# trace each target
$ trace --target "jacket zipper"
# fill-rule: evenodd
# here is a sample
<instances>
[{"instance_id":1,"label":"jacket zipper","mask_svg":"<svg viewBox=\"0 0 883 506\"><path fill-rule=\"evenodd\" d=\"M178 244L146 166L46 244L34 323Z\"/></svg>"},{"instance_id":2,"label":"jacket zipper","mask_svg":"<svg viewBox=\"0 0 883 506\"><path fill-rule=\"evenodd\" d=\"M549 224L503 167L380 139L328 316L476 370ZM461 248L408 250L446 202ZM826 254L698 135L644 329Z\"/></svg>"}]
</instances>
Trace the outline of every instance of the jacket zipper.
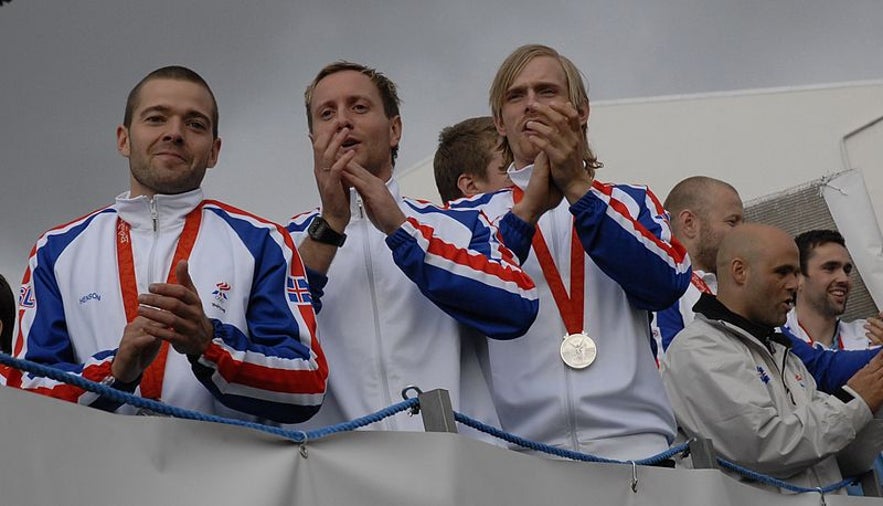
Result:
<instances>
[{"instance_id":1,"label":"jacket zipper","mask_svg":"<svg viewBox=\"0 0 883 506\"><path fill-rule=\"evenodd\" d=\"M152 226L153 236L148 259L148 270L147 283L159 282L154 278L155 274L154 269L156 246L159 234L158 229L158 222L159 224L158 213L155 198L150 198L148 201L148 206L152 221Z\"/></svg>"},{"instance_id":2,"label":"jacket zipper","mask_svg":"<svg viewBox=\"0 0 883 506\"><path fill-rule=\"evenodd\" d=\"M392 401L384 358L380 321L380 317L377 298L370 239L372 225L367 223L363 203L359 194L354 190L350 197L356 199L360 224L363 229L364 242L363 247L366 272L372 309L376 352L376 362L381 382L383 401L383 405L392 405ZM394 424L391 418L384 422L388 430L395 430Z\"/></svg>"},{"instance_id":3,"label":"jacket zipper","mask_svg":"<svg viewBox=\"0 0 883 506\"><path fill-rule=\"evenodd\" d=\"M578 435L577 411L574 404L573 385L572 375L576 372L571 370L569 366L564 365L565 391L565 397L567 413L567 419L571 442L571 449L574 451L580 451L580 447ZM546 237L558 237L557 223L553 219L548 219L548 226L551 231ZM569 245L572 238L570 235L574 232L572 226L567 238ZM563 338L568 332L565 326ZM566 248L567 254L570 254L570 249ZM556 343L560 347L561 341ZM562 272L560 266L558 272ZM570 264L569 260L566 264Z\"/></svg>"}]
</instances>

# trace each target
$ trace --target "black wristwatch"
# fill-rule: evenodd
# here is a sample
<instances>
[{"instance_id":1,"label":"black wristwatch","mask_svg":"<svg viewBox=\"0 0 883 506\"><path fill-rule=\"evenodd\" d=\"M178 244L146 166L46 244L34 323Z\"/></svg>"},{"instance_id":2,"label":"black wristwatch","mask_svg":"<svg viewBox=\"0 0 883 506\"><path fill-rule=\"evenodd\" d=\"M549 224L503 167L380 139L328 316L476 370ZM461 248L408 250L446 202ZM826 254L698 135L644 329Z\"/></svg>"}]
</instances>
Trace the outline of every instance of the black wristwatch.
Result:
<instances>
[{"instance_id":1,"label":"black wristwatch","mask_svg":"<svg viewBox=\"0 0 883 506\"><path fill-rule=\"evenodd\" d=\"M346 233L339 233L332 229L321 216L317 216L312 222L308 228L308 234L314 241L335 246L340 247L344 244L346 237Z\"/></svg>"}]
</instances>

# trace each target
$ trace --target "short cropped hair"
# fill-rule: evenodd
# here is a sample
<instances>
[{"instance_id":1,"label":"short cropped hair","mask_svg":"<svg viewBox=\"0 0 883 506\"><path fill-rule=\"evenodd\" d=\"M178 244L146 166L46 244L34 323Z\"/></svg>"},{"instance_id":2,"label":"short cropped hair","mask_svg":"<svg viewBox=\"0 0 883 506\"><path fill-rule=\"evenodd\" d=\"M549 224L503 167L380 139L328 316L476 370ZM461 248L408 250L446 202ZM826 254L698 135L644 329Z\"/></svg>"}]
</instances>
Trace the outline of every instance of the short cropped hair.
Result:
<instances>
[{"instance_id":1,"label":"short cropped hair","mask_svg":"<svg viewBox=\"0 0 883 506\"><path fill-rule=\"evenodd\" d=\"M323 67L305 90L304 96L309 133L313 133L313 125L311 113L311 105L313 92L320 81L330 75L344 71L355 71L367 76L376 87L380 95L386 117L391 119L400 115L399 108L401 104L395 83L382 73L373 68L357 63L341 60ZM391 150L392 163L394 167L398 151L398 146L393 146Z\"/></svg>"},{"instance_id":2,"label":"short cropped hair","mask_svg":"<svg viewBox=\"0 0 883 506\"><path fill-rule=\"evenodd\" d=\"M824 229L817 229L804 232L795 237L795 242L799 250L800 268L802 274L806 275L808 271L807 267L808 261L812 255L814 249L828 243L836 243L846 248L845 240L841 234L836 230Z\"/></svg>"},{"instance_id":3,"label":"short cropped hair","mask_svg":"<svg viewBox=\"0 0 883 506\"><path fill-rule=\"evenodd\" d=\"M468 174L482 181L487 180L487 167L493 157L493 153L499 146L499 135L490 116L470 118L443 129L440 134L438 147L434 157L433 164L436 183L442 201L446 202L463 196L457 184L460 174Z\"/></svg>"},{"instance_id":4,"label":"short cropped hair","mask_svg":"<svg viewBox=\"0 0 883 506\"><path fill-rule=\"evenodd\" d=\"M573 62L550 47L538 44L528 44L518 48L505 59L498 70L490 88L490 105L494 119L500 121L506 93L517 77L530 61L537 57L547 56L557 59L561 65L567 81L568 100L578 109L588 109L589 101L586 86L581 73ZM583 158L588 168L596 169L603 166L589 146L587 136L587 125L582 125L582 132L586 140ZM513 160L513 154L507 141L504 137L500 142L504 157L504 164L509 165Z\"/></svg>"},{"instance_id":5,"label":"short cropped hair","mask_svg":"<svg viewBox=\"0 0 883 506\"><path fill-rule=\"evenodd\" d=\"M687 208L699 216L706 216L711 203L708 199L710 190L715 187L721 187L730 190L734 193L738 193L734 187L728 183L717 179L705 176L691 176L677 183L669 193L664 202L663 207L674 217Z\"/></svg>"},{"instance_id":6,"label":"short cropped hair","mask_svg":"<svg viewBox=\"0 0 883 506\"><path fill-rule=\"evenodd\" d=\"M0 351L7 353L11 353L12 349L11 345L15 318L16 302L12 291L8 283L4 277L0 274L0 322L2 322L2 332L0 332Z\"/></svg>"},{"instance_id":7,"label":"short cropped hair","mask_svg":"<svg viewBox=\"0 0 883 506\"><path fill-rule=\"evenodd\" d=\"M127 99L124 115L123 124L127 129L131 127L132 117L140 96L140 91L147 82L157 79L168 79L185 81L194 83L205 88L209 94L211 98L213 108L211 112L212 130L213 138L218 138L218 127L219 117L217 101L211 89L205 80L196 72L186 67L174 65L160 68L153 71L143 78L130 92Z\"/></svg>"}]
</instances>

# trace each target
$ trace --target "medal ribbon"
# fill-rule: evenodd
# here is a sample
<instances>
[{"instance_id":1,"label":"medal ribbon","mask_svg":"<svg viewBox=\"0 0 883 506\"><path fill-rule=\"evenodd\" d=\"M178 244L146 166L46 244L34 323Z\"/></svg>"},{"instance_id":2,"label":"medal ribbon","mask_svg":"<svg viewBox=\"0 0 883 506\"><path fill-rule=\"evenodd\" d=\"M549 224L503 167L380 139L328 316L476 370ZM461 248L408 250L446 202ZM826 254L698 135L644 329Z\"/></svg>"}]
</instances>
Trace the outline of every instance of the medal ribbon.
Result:
<instances>
[{"instance_id":1,"label":"medal ribbon","mask_svg":"<svg viewBox=\"0 0 883 506\"><path fill-rule=\"evenodd\" d=\"M836 339L837 340L832 339L832 346L836 340L837 347L836 349L843 350L844 348L842 336L839 332L839 321L836 329L835 327ZM811 345L815 346L815 341L804 326L798 320L798 324L808 338Z\"/></svg>"},{"instance_id":2,"label":"medal ribbon","mask_svg":"<svg viewBox=\"0 0 883 506\"><path fill-rule=\"evenodd\" d=\"M570 258L570 296L566 291L562 278L541 231L537 223L532 241L532 245L542 270L545 279L551 291L560 315L569 334L575 334L584 332L584 303L585 254L574 227L572 231ZM521 202L524 192L517 185L513 190L513 196L515 203Z\"/></svg>"},{"instance_id":3,"label":"medal ribbon","mask_svg":"<svg viewBox=\"0 0 883 506\"><path fill-rule=\"evenodd\" d=\"M708 285L699 275L692 271L691 276L691 283L695 287L702 293L713 295L712 291Z\"/></svg>"},{"instance_id":4,"label":"medal ribbon","mask_svg":"<svg viewBox=\"0 0 883 506\"><path fill-rule=\"evenodd\" d=\"M138 315L138 292L130 232L130 225L124 221L118 218L117 223L117 256L119 271L120 285L127 321L130 324ZM200 204L186 216L185 223L174 254L167 279L167 283L177 283L175 268L179 261L188 259L200 227L202 204ZM161 395L169 345L168 341L163 340L160 350L156 358L144 372L140 385L142 397L159 400Z\"/></svg>"}]
</instances>

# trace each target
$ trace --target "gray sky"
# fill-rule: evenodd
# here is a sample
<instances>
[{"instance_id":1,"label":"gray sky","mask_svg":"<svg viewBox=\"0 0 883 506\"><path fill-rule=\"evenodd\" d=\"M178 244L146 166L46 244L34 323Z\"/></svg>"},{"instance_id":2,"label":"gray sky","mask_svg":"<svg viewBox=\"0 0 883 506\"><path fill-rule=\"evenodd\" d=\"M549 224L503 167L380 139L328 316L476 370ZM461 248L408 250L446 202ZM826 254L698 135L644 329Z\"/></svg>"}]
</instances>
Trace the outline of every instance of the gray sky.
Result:
<instances>
[{"instance_id":1,"label":"gray sky","mask_svg":"<svg viewBox=\"0 0 883 506\"><path fill-rule=\"evenodd\" d=\"M278 221L317 205L301 92L321 66L339 58L374 65L398 83L403 103L404 136L398 166L405 169L433 152L439 129L469 116L487 114L487 90L497 66L514 47L534 41L551 45L572 58L590 79L592 100L602 100L883 78L883 3L879 0L671 0L664 2L604 0L526 2L522 0L419 2L396 0L340 1L126 0L15 0L0 7L0 162L3 192L0 201L0 272L17 285L30 247L41 231L111 202L128 184L128 164L116 153L114 131L122 117L125 95L149 71L167 64L186 64L203 75L215 91L220 107L221 158L204 185L210 195Z\"/></svg>"}]
</instances>

